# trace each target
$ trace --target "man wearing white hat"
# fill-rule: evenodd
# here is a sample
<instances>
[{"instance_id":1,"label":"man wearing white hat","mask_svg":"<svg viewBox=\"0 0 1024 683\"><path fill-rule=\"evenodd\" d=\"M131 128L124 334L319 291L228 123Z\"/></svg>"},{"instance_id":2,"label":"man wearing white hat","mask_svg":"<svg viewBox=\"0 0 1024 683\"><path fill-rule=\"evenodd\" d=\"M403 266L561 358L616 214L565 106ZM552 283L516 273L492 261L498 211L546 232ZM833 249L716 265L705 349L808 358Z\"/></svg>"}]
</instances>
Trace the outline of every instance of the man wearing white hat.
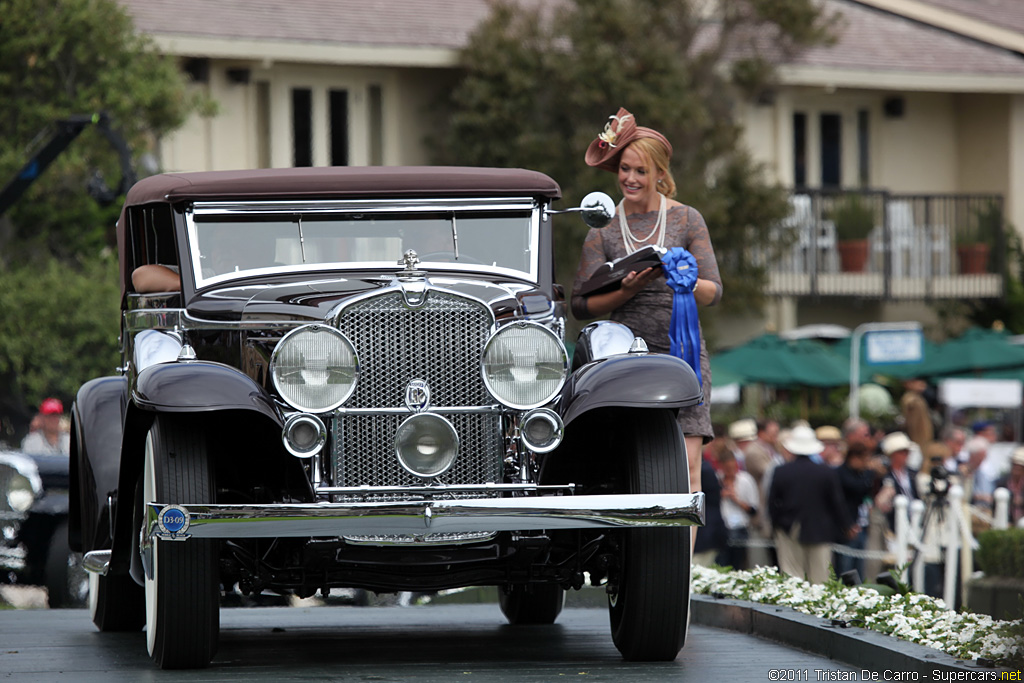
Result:
<instances>
[{"instance_id":1,"label":"man wearing white hat","mask_svg":"<svg viewBox=\"0 0 1024 683\"><path fill-rule=\"evenodd\" d=\"M849 518L836 472L826 465L814 462L810 457L821 453L824 446L810 427L801 425L793 428L782 446L797 458L774 469L768 495L768 506L773 526L780 569L787 574L820 584L828 581L832 543L850 538L854 521Z\"/></svg>"}]
</instances>

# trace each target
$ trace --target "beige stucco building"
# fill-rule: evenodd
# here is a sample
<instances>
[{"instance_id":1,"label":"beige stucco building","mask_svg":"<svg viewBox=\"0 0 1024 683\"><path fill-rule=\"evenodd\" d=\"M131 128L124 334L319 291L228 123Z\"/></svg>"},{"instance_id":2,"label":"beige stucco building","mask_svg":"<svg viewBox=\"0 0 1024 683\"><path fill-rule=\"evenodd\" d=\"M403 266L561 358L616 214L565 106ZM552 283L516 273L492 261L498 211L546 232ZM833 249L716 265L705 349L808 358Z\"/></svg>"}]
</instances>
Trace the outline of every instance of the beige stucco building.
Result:
<instances>
[{"instance_id":1,"label":"beige stucco building","mask_svg":"<svg viewBox=\"0 0 1024 683\"><path fill-rule=\"evenodd\" d=\"M996 196L1009 223L1024 229L1024 120L1024 4L1011 0L822 0L825 10L841 14L836 44L810 50L781 66L781 86L757 103L739 108L748 147L776 179L815 208L802 230L814 233L809 242L801 232L798 257L771 282L772 301L763 318L725 321L722 336L741 341L769 326L782 330L809 323L830 322L852 326L868 320L931 320L926 300L966 296L995 297L1002 293L1001 266L991 265L984 277L962 275L953 246L976 207ZM457 51L488 11L487 0L390 0L386 3L356 3L345 0L217 0L122 0L140 30L152 36L160 50L179 58L195 83L220 105L218 116L192 119L185 128L160 142L160 159L164 170L200 170L299 165L393 165L426 163L430 120L422 113L446 94L456 76ZM838 265L835 227L829 218L833 192L861 188L879 189L871 261L863 273L847 274ZM915 239L898 252L901 214Z\"/></svg>"}]
</instances>

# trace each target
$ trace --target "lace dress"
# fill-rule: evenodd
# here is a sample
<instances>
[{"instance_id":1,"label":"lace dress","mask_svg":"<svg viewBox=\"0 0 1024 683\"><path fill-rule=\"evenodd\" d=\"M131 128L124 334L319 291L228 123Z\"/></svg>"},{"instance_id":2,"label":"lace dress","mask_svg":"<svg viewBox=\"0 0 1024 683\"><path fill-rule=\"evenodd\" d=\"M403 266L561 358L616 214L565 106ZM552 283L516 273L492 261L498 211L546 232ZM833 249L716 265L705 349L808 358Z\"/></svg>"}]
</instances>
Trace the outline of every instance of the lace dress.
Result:
<instances>
[{"instance_id":1,"label":"lace dress","mask_svg":"<svg viewBox=\"0 0 1024 683\"><path fill-rule=\"evenodd\" d=\"M649 284L621 307L611 312L610 319L628 326L638 336L643 338L651 351L668 353L670 348L669 329L673 300L673 291L662 277ZM681 205L668 209L664 247L682 246L691 252L697 260L700 279L714 282L717 289L712 306L720 300L722 291L721 278L707 227L701 214L691 207ZM617 215L608 227L590 230L584 243L580 264L572 287L575 294L601 263L627 255ZM711 370L705 342L701 331L700 364L705 401L701 405L680 409L678 419L684 435L701 435L706 443L713 438L710 413ZM629 215L629 226L635 238L652 233L659 211L645 213ZM588 311L585 298L574 294L570 303L576 319L585 320L593 317Z\"/></svg>"}]
</instances>

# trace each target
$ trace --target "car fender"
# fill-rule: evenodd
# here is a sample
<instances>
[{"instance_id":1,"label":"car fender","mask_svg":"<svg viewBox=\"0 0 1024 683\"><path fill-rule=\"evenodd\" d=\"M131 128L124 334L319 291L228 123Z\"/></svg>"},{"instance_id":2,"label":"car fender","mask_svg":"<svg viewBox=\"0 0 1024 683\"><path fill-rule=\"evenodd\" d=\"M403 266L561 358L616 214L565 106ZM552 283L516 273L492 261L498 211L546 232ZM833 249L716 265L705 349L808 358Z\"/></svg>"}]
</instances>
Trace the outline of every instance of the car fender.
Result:
<instances>
[{"instance_id":1,"label":"car fender","mask_svg":"<svg viewBox=\"0 0 1024 683\"><path fill-rule=\"evenodd\" d=\"M636 336L628 326L614 321L600 320L588 324L580 331L574 349L572 367L574 372L591 361L628 352Z\"/></svg>"},{"instance_id":2,"label":"car fender","mask_svg":"<svg viewBox=\"0 0 1024 683\"><path fill-rule=\"evenodd\" d=\"M675 409L698 404L704 399L702 389L694 372L685 361L674 356L654 353L625 353L598 359L585 364L574 372L563 387L558 405L563 424L567 425L585 413L599 408L614 407Z\"/></svg>"},{"instance_id":3,"label":"car fender","mask_svg":"<svg viewBox=\"0 0 1024 683\"><path fill-rule=\"evenodd\" d=\"M127 400L127 381L123 376L93 379L81 387L72 408L72 417L69 498L69 537L71 549L79 551L106 546L109 542L108 493L116 489L120 464L124 408Z\"/></svg>"},{"instance_id":4,"label":"car fender","mask_svg":"<svg viewBox=\"0 0 1024 683\"><path fill-rule=\"evenodd\" d=\"M282 420L271 399L262 387L245 374L230 366L218 363L203 361L160 363L148 367L139 373L132 395L132 403L142 410L157 412L185 412L216 411L230 409L256 411L282 425Z\"/></svg>"}]
</instances>

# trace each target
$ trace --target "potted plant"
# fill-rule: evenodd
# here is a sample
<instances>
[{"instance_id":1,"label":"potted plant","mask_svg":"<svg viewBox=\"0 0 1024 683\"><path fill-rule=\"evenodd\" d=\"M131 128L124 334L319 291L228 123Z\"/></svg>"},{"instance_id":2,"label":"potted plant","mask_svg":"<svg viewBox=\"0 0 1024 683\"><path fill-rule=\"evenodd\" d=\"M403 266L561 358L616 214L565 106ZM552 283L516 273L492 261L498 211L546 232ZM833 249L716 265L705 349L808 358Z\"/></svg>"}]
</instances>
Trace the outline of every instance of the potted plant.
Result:
<instances>
[{"instance_id":1,"label":"potted plant","mask_svg":"<svg viewBox=\"0 0 1024 683\"><path fill-rule=\"evenodd\" d=\"M989 256L996 237L1003 223L1002 210L998 202L990 201L980 209L974 211L968 228L958 232L956 247L959 265L960 274L981 274L987 272Z\"/></svg>"},{"instance_id":2,"label":"potted plant","mask_svg":"<svg viewBox=\"0 0 1024 683\"><path fill-rule=\"evenodd\" d=\"M973 578L968 584L968 606L972 611L987 614L999 619L1024 619L1024 589L1024 528L1012 528L1001 530L986 530L977 536L979 547L977 553L978 566L985 574L980 578Z\"/></svg>"},{"instance_id":3,"label":"potted plant","mask_svg":"<svg viewBox=\"0 0 1024 683\"><path fill-rule=\"evenodd\" d=\"M837 244L842 270L848 272L864 272L868 257L868 236L875 226L875 211L863 196L854 194L846 197L832 209L830 218L836 226Z\"/></svg>"}]
</instances>

